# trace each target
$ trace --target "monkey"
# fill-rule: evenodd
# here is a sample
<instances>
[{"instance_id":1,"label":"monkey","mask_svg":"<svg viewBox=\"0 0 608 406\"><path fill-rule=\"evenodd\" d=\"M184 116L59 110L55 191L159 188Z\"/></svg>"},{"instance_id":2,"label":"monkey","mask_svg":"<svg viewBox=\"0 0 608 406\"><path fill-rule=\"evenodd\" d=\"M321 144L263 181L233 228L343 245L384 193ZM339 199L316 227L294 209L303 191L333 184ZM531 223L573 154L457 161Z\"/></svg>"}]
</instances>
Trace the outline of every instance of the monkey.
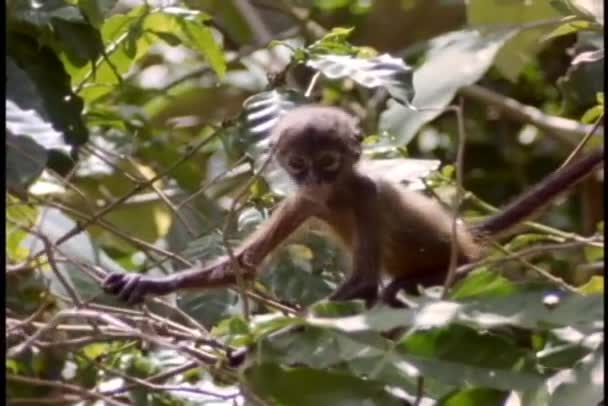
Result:
<instances>
[{"instance_id":1,"label":"monkey","mask_svg":"<svg viewBox=\"0 0 608 406\"><path fill-rule=\"evenodd\" d=\"M381 296L390 303L400 288L412 294L418 286L426 287L442 283L449 267L453 234L451 213L432 198L382 179L372 179L357 168L362 152L362 136L355 118L339 108L313 105L296 108L286 113L271 132L274 158L297 186L296 192L284 199L266 222L234 251L233 257L243 277L248 280L254 279L263 260L303 224L314 218L324 223L352 254L352 268L350 274L328 298L337 301L363 299L369 306L377 301L383 273L393 279ZM484 243L527 219L567 188L571 187L603 163L603 149L598 149L553 173L499 212L476 224L468 225L458 219L456 230L456 252L458 264L464 264L482 257ZM131 304L141 302L145 295L164 295L181 289L226 287L237 283L232 258L222 257L208 264L162 277L152 277L134 273L111 273L103 281L104 290Z\"/></svg>"}]
</instances>

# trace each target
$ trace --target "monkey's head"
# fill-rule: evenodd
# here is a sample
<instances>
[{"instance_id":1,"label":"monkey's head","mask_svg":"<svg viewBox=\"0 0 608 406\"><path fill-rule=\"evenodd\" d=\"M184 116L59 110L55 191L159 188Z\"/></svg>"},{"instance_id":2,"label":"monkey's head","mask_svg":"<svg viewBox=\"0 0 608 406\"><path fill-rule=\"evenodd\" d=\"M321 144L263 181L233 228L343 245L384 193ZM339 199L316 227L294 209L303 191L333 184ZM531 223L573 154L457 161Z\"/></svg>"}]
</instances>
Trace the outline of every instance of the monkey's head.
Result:
<instances>
[{"instance_id":1,"label":"monkey's head","mask_svg":"<svg viewBox=\"0 0 608 406\"><path fill-rule=\"evenodd\" d=\"M358 161L361 154L361 135L355 118L343 111L337 108L317 106L307 106L294 109L284 115L271 133L276 146L275 155L278 162L298 186L309 188L313 191L320 191L331 185L336 183L352 172L354 164Z\"/></svg>"}]
</instances>

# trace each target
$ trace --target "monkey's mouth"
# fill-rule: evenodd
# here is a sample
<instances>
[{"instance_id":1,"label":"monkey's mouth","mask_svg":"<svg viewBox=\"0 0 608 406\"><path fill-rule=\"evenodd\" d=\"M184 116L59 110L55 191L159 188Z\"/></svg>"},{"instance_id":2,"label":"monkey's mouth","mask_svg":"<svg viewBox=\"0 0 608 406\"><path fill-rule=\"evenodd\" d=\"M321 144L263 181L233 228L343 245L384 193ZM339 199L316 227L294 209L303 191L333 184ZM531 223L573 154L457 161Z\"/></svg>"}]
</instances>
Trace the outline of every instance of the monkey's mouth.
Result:
<instances>
[{"instance_id":1,"label":"monkey's mouth","mask_svg":"<svg viewBox=\"0 0 608 406\"><path fill-rule=\"evenodd\" d=\"M310 200L317 201L325 201L329 198L332 187L327 183L305 183L300 186L304 197Z\"/></svg>"}]
</instances>

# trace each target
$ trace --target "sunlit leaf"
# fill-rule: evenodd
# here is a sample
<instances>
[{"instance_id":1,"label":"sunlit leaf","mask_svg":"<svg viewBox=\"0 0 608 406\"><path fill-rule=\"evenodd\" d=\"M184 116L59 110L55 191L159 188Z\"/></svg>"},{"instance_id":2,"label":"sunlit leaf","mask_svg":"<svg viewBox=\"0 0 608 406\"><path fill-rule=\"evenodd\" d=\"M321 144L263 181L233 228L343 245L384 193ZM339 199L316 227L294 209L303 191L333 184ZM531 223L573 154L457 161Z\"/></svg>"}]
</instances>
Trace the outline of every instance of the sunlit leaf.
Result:
<instances>
[{"instance_id":1,"label":"sunlit leaf","mask_svg":"<svg viewBox=\"0 0 608 406\"><path fill-rule=\"evenodd\" d=\"M297 106L304 104L306 100L301 93L289 90L276 89L274 90L255 94L247 99L243 104L245 118L248 130L252 133L254 137L260 140L266 137L282 116L287 112Z\"/></svg>"},{"instance_id":2,"label":"sunlit leaf","mask_svg":"<svg viewBox=\"0 0 608 406\"><path fill-rule=\"evenodd\" d=\"M398 103L389 103L389 108L381 114L379 125L380 129L396 137L398 145L405 145L409 143L416 133L422 126L442 113L459 88L476 83L491 65L498 50L515 34L517 30L506 30L482 36L477 30L466 30L446 34L435 38L430 43L430 47L424 63L414 71L413 86L417 94L411 103L418 109L428 109L424 111L413 111Z\"/></svg>"},{"instance_id":3,"label":"sunlit leaf","mask_svg":"<svg viewBox=\"0 0 608 406\"><path fill-rule=\"evenodd\" d=\"M320 71L330 79L351 79L360 85L367 88L374 88L381 87L387 90L392 97L407 107L415 95L415 88L412 83L412 68L404 63L402 59L393 57L387 54L383 54L373 58L365 59L342 55L318 55L308 60L307 65Z\"/></svg>"},{"instance_id":4,"label":"sunlit leaf","mask_svg":"<svg viewBox=\"0 0 608 406\"><path fill-rule=\"evenodd\" d=\"M582 286L578 288L578 291L585 294L604 294L604 276L592 276L588 282Z\"/></svg>"}]
</instances>

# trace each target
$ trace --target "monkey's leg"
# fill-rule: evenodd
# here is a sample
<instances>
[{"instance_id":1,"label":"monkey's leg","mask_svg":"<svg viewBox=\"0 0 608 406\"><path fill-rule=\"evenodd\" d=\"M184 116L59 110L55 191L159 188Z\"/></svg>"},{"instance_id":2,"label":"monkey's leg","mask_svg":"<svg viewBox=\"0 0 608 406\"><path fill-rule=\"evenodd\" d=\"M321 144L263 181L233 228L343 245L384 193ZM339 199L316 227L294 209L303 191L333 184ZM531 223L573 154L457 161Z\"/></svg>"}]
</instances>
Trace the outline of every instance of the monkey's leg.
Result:
<instances>
[{"instance_id":1,"label":"monkey's leg","mask_svg":"<svg viewBox=\"0 0 608 406\"><path fill-rule=\"evenodd\" d=\"M214 288L228 286L236 282L236 273L229 257L224 257L214 263L202 268L198 267L163 277L153 277L132 273L113 273L107 276L103 283L103 287L106 292L116 295L122 300L132 303L141 302L146 294L164 295L180 289L201 288ZM283 202L274 212L269 220L264 224L236 250L234 256L238 264L233 264L243 270L244 277L252 280L255 276L257 266L261 264L264 258L311 216L315 214L316 207L308 201L295 194Z\"/></svg>"},{"instance_id":2,"label":"monkey's leg","mask_svg":"<svg viewBox=\"0 0 608 406\"><path fill-rule=\"evenodd\" d=\"M445 282L446 272L444 271L440 271L438 272L427 272L422 274L406 275L396 278L389 283L382 291L382 301L392 307L402 308L407 306L402 301L397 298L397 294L402 290L409 294L418 294L418 285L427 288L431 286L441 285Z\"/></svg>"}]
</instances>

